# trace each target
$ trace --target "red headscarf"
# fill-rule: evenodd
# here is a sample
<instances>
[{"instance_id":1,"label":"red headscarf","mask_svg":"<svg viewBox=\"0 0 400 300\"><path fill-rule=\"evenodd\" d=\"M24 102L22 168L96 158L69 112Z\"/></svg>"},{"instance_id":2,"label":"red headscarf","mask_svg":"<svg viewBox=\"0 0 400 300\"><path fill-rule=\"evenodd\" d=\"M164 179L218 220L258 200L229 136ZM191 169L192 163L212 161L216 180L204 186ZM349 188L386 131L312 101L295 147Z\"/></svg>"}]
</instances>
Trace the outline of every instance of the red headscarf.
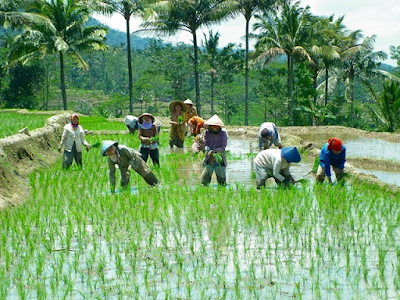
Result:
<instances>
[{"instance_id":1,"label":"red headscarf","mask_svg":"<svg viewBox=\"0 0 400 300\"><path fill-rule=\"evenodd\" d=\"M79 118L78 114L72 114L70 118L72 128L75 129L78 127L79 123ZM78 122L77 124L73 124L73 120L75 117L78 118Z\"/></svg>"},{"instance_id":2,"label":"red headscarf","mask_svg":"<svg viewBox=\"0 0 400 300\"><path fill-rule=\"evenodd\" d=\"M339 138L333 137L328 140L328 150L332 150L338 152L340 152L342 149L342 142Z\"/></svg>"}]
</instances>

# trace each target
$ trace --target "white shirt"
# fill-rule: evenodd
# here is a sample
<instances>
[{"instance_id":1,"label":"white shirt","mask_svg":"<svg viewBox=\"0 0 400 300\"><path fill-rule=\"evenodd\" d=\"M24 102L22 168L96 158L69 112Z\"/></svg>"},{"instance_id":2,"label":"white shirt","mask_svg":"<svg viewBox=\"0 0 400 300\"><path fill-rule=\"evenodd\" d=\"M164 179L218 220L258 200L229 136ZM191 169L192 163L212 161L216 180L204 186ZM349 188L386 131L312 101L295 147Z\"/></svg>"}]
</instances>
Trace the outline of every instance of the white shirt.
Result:
<instances>
[{"instance_id":1,"label":"white shirt","mask_svg":"<svg viewBox=\"0 0 400 300\"><path fill-rule=\"evenodd\" d=\"M274 177L281 181L282 181L286 178L280 174L281 169L285 175L290 175L289 168L291 164L287 160L282 157L281 153L281 149L267 149L258 153L253 162L258 166L272 171Z\"/></svg>"}]
</instances>

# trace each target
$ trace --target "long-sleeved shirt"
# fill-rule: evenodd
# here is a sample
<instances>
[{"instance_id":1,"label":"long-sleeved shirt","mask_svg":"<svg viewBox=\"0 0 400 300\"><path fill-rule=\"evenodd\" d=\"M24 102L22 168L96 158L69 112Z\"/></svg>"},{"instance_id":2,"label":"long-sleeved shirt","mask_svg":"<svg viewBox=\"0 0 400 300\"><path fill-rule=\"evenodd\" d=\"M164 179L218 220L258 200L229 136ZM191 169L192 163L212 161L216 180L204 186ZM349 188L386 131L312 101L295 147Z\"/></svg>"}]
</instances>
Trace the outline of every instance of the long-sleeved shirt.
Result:
<instances>
[{"instance_id":1,"label":"long-sleeved shirt","mask_svg":"<svg viewBox=\"0 0 400 300\"><path fill-rule=\"evenodd\" d=\"M123 145L119 145L116 151L117 151L116 157L116 161L114 161L108 156L109 172L109 177L111 185L115 186L116 179L115 175L116 169L116 165L118 165L120 169L127 170L129 165L137 172L143 177L144 177L151 172L147 165L143 161L140 156L140 153L133 149Z\"/></svg>"},{"instance_id":2,"label":"long-sleeved shirt","mask_svg":"<svg viewBox=\"0 0 400 300\"><path fill-rule=\"evenodd\" d=\"M205 149L207 152L210 150L220 153L224 163L224 166L227 166L227 162L225 153L225 149L227 145L228 136L226 131L224 130L220 130L217 134L213 133L209 130L205 131L204 139ZM212 157L207 155L204 159L203 164L205 164L210 161Z\"/></svg>"},{"instance_id":3,"label":"long-sleeved shirt","mask_svg":"<svg viewBox=\"0 0 400 300\"><path fill-rule=\"evenodd\" d=\"M326 143L322 148L320 154L319 161L319 165L323 168L325 169L325 175L329 177L331 177L331 170L330 166L341 169L344 169L344 165L346 161L346 147L342 145L342 151L337 154L335 154L332 150L328 150L328 143Z\"/></svg>"},{"instance_id":4,"label":"long-sleeved shirt","mask_svg":"<svg viewBox=\"0 0 400 300\"><path fill-rule=\"evenodd\" d=\"M65 150L69 152L71 151L74 143L75 141L75 148L77 152L82 152L82 145L89 145L89 144L85 139L85 134L83 129L81 125L78 125L75 130L70 123L69 123L64 126L63 133L61 138L60 147L64 146Z\"/></svg>"},{"instance_id":5,"label":"long-sleeved shirt","mask_svg":"<svg viewBox=\"0 0 400 300\"><path fill-rule=\"evenodd\" d=\"M289 168L291 164L287 160L282 157L281 153L281 149L267 149L258 153L253 162L258 166L264 168L268 170L272 170L273 176L281 182L285 180L285 177L280 174L281 169L285 175L290 176Z\"/></svg>"},{"instance_id":6,"label":"long-sleeved shirt","mask_svg":"<svg viewBox=\"0 0 400 300\"><path fill-rule=\"evenodd\" d=\"M267 146L264 148L270 148L273 144L278 147L282 147L281 140L279 135L278 130L275 124L271 122L265 122L261 124L258 134L259 146L259 151L263 150L263 145ZM263 139L261 135L261 133L263 129L267 129L270 133L271 138L268 142Z\"/></svg>"},{"instance_id":7,"label":"long-sleeved shirt","mask_svg":"<svg viewBox=\"0 0 400 300\"><path fill-rule=\"evenodd\" d=\"M151 141L147 138L152 138L157 136L158 135L158 131L156 126L154 125L149 129L145 129L141 127L139 129L139 135L138 133L139 138L141 141L141 147L144 148L150 148L150 150L154 150L154 149L158 148L158 142L156 141Z\"/></svg>"}]
</instances>

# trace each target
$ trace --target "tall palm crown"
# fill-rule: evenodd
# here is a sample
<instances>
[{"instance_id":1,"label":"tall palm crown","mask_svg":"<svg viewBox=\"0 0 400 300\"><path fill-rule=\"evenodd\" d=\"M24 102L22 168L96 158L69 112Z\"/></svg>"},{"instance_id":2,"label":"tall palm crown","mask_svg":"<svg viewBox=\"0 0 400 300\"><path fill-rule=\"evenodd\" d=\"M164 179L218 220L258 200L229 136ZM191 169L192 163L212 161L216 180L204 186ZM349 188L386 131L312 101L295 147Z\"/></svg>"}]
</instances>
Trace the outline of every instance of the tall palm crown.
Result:
<instances>
[{"instance_id":1,"label":"tall palm crown","mask_svg":"<svg viewBox=\"0 0 400 300\"><path fill-rule=\"evenodd\" d=\"M133 111L133 76L132 63L131 42L130 21L132 16L137 16L143 18L151 18L154 11L151 9L151 5L157 2L159 0L103 0L98 3L100 10L105 14L110 14L116 12L124 17L126 24L127 51L128 77L129 103L129 110L132 115Z\"/></svg>"},{"instance_id":2,"label":"tall palm crown","mask_svg":"<svg viewBox=\"0 0 400 300\"><path fill-rule=\"evenodd\" d=\"M246 22L245 29L245 125L248 125L249 110L248 106L249 102L249 48L250 26L250 21L253 16L257 13L261 11L266 12L277 8L281 1L275 0L229 0L231 7L231 15L234 16L240 14L244 16Z\"/></svg>"},{"instance_id":3,"label":"tall palm crown","mask_svg":"<svg viewBox=\"0 0 400 300\"><path fill-rule=\"evenodd\" d=\"M199 81L198 60L198 54L197 31L201 27L221 22L223 18L227 15L225 0L168 0L160 2L160 5L155 8L158 14L156 20L145 22L140 26L146 29L146 30L155 31L165 35L172 35L180 30L188 32L192 35L193 49L194 74L196 94L196 105L199 115L201 115L201 107Z\"/></svg>"},{"instance_id":4,"label":"tall palm crown","mask_svg":"<svg viewBox=\"0 0 400 300\"><path fill-rule=\"evenodd\" d=\"M306 48L308 39L307 30L307 22L310 16L309 7L304 8L300 7L299 1L292 5L289 3L285 3L280 11L276 12L271 12L255 16L257 22L253 25L254 29L260 31L256 44L255 56L258 56L258 59L267 62L272 58L281 55L285 55L287 59L288 79L287 91L288 99L288 103L289 125L293 125L293 88L294 66L294 59L296 55L307 57L308 55Z\"/></svg>"}]
</instances>

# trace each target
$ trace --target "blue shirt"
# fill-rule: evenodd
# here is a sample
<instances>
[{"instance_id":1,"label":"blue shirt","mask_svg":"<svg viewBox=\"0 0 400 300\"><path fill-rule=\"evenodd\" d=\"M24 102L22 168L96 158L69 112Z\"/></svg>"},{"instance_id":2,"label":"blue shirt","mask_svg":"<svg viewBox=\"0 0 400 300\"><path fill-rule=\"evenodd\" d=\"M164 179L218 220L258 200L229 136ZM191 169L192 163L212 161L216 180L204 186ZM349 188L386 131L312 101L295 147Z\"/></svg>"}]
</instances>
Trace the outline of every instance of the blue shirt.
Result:
<instances>
[{"instance_id":1,"label":"blue shirt","mask_svg":"<svg viewBox=\"0 0 400 300\"><path fill-rule=\"evenodd\" d=\"M319 160L319 165L326 170L325 171L326 176L331 177L330 165L331 166L341 169L344 169L344 165L346 160L346 147L342 145L342 151L337 154L335 154L332 150L328 150L328 143L326 143L321 150Z\"/></svg>"}]
</instances>

